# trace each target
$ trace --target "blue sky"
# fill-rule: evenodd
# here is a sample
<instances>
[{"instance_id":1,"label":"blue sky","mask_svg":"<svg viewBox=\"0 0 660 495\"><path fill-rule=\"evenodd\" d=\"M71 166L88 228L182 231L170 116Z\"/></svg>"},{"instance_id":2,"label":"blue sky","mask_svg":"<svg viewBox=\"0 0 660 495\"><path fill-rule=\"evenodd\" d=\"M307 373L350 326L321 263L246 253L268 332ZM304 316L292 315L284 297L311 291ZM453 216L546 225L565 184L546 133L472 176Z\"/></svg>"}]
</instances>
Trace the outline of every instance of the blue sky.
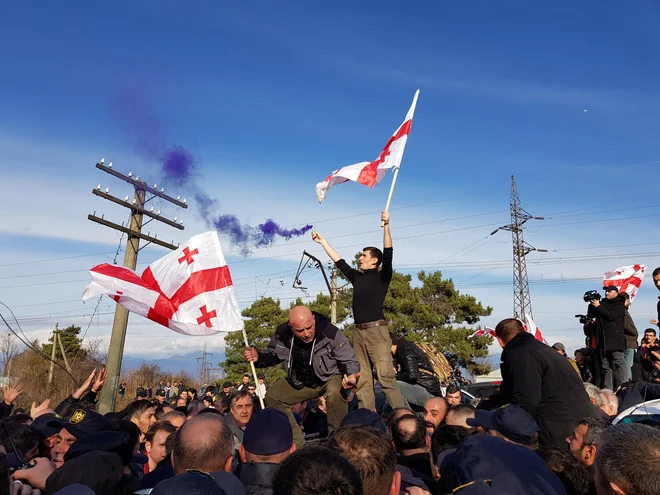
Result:
<instances>
[{"instance_id":1,"label":"blue sky","mask_svg":"<svg viewBox=\"0 0 660 495\"><path fill-rule=\"evenodd\" d=\"M121 223L126 212L89 194L99 182L121 198L131 191L93 167L102 155L122 172L134 171L158 183L158 165L134 146L149 113L163 143L185 145L199 158L199 185L220 201L221 213L232 213L251 226L271 217L289 227L311 223L348 257L365 245L379 242L378 212L385 203L390 178L372 191L350 183L333 188L322 206L315 201L314 185L335 168L376 157L405 114L416 88L422 89L392 207L396 265L403 271L437 268L496 311L485 323L493 325L512 311L510 238L504 233L485 239L496 226L508 223L510 175L514 172L524 207L547 220L530 223L525 240L552 252L528 256L535 319L551 340L564 340L569 348L581 345L580 330L571 315L583 311L582 292L599 287L598 278L604 271L636 262L659 266L657 227L660 148L658 141L660 101L657 64L659 7L651 2L593 2L541 5L528 2L421 2L405 4L386 1L345 4L310 2L114 2L107 4L73 1L10 4L0 20L0 52L4 64L0 84L0 170L3 176L0 237L0 300L14 307L28 335L43 337L55 322L88 325L93 305L78 302L89 267L114 258L118 235L85 219L93 210ZM257 251L247 260L225 243L242 306L262 294L282 297L284 304L297 295L290 285L303 249L323 255L307 237ZM180 337L133 317L129 325L126 352L165 355L202 347L203 340ZM150 224L159 237L180 241L205 229L191 202L184 234ZM647 279L634 306L636 321L643 327L653 315L655 291ZM99 316L89 326L88 337L108 340L113 305L103 300ZM118 110L118 100L128 94L136 104L132 120ZM140 255L141 268L164 253L147 247ZM309 287L321 290L321 276L310 274ZM222 347L222 338L208 339L210 346ZM163 204L165 214L182 215Z\"/></svg>"}]
</instances>

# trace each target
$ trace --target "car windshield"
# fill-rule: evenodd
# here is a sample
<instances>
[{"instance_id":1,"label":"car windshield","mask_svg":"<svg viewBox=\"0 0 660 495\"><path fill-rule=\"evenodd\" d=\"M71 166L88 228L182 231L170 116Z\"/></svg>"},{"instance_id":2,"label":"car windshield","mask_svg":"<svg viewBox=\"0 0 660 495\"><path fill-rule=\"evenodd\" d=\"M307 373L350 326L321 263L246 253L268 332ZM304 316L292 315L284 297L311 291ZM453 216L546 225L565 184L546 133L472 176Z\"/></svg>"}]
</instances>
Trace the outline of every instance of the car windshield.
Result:
<instances>
[{"instance_id":1,"label":"car windshield","mask_svg":"<svg viewBox=\"0 0 660 495\"><path fill-rule=\"evenodd\" d=\"M619 423L634 423L641 422L656 423L654 424L660 423L660 414L634 414L636 415L631 415L624 418Z\"/></svg>"}]
</instances>

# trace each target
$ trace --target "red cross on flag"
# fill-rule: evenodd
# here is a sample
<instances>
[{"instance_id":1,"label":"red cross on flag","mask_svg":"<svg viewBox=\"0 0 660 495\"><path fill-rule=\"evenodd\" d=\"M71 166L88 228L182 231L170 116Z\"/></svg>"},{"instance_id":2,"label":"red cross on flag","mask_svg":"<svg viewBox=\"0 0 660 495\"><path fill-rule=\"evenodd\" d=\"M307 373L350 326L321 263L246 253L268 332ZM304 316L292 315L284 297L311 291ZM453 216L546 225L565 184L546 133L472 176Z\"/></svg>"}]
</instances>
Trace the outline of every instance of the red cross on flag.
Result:
<instances>
[{"instance_id":1,"label":"red cross on flag","mask_svg":"<svg viewBox=\"0 0 660 495\"><path fill-rule=\"evenodd\" d=\"M630 296L631 301L634 299L638 290L641 285L647 266L640 264L620 267L613 271L609 271L604 274L603 283L604 286L614 285L618 288L619 292L627 292Z\"/></svg>"},{"instance_id":2,"label":"red cross on flag","mask_svg":"<svg viewBox=\"0 0 660 495\"><path fill-rule=\"evenodd\" d=\"M478 336L490 335L495 338L496 336L495 329L494 329L490 327L485 327L485 328L475 331L471 336L471 337Z\"/></svg>"},{"instance_id":3,"label":"red cross on flag","mask_svg":"<svg viewBox=\"0 0 660 495\"><path fill-rule=\"evenodd\" d=\"M176 250L159 259L146 268L141 276L127 268L109 264L102 264L90 269L92 282L84 288L83 301L106 293L128 310L150 319L177 332L188 335L211 335L219 332L240 331L244 325L236 298L230 273L216 231L210 231L191 238Z\"/></svg>"},{"instance_id":4,"label":"red cross on flag","mask_svg":"<svg viewBox=\"0 0 660 495\"><path fill-rule=\"evenodd\" d=\"M352 165L346 166L336 170L323 181L316 185L316 192L319 203L323 202L328 189L334 185L346 182L350 180L357 182L372 188L386 175L388 169L399 168L407 141L412 125L412 121L418 98L419 90L417 90L410 108L404 121L391 137L377 159L371 162L362 162Z\"/></svg>"}]
</instances>

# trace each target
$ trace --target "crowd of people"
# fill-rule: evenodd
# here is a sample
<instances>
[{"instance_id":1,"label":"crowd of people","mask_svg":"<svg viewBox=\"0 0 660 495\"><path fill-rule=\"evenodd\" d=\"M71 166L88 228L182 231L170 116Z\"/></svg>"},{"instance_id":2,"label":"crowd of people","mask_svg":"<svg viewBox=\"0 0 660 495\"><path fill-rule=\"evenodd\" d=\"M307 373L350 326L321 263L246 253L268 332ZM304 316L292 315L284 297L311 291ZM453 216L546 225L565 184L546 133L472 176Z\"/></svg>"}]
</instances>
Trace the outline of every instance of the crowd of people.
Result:
<instances>
[{"instance_id":1,"label":"crowd of people","mask_svg":"<svg viewBox=\"0 0 660 495\"><path fill-rule=\"evenodd\" d=\"M12 411L22 386L7 387L0 408L0 479L0 494L95 495L115 494L358 495L412 494L657 495L660 491L660 427L651 415L616 419L622 410L660 397L660 355L650 339L643 344L650 372L637 381L621 372L613 332L618 332L619 296L606 286L606 297L600 304L588 303L598 310L584 328L598 355L600 380L585 377L586 359L570 360L561 342L549 347L527 332L518 318L503 319L495 328L496 340L502 348L502 384L492 395L467 402L458 386L441 383L427 356L415 344L390 333L381 308L391 280L392 249L388 213L383 213L385 253L374 247L364 248L359 271L351 269L317 232L313 235L354 285L353 308L358 332L351 345L340 329L305 306L294 306L265 349L245 348L245 359L259 368L282 365L287 376L266 387L263 378L254 384L246 374L240 384L204 385L199 391L178 383L139 387L133 400L123 410L102 415L94 407L106 381L105 371L93 372L78 390L53 409L47 399L24 414ZM377 402L376 383L387 397L384 405ZM660 290L660 271L652 273L656 287Z\"/></svg>"}]
</instances>

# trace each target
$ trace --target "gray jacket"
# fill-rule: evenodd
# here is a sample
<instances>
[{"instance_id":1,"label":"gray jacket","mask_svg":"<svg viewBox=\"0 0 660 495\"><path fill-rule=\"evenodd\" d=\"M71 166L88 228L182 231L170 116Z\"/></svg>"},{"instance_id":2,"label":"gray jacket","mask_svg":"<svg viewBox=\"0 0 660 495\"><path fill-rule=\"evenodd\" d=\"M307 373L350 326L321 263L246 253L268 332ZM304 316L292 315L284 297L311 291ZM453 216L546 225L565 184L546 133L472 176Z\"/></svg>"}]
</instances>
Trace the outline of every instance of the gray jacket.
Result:
<instances>
[{"instance_id":1,"label":"gray jacket","mask_svg":"<svg viewBox=\"0 0 660 495\"><path fill-rule=\"evenodd\" d=\"M341 331L322 315L315 313L315 337L312 348L312 366L317 377L323 382L327 382L332 377L339 374L351 375L360 371L360 366L351 345ZM258 367L268 367L283 363L290 383L297 388L302 388L302 383L293 375L291 363L294 347L297 341L287 322L277 328L266 350L259 352L259 360L254 364Z\"/></svg>"}]
</instances>

